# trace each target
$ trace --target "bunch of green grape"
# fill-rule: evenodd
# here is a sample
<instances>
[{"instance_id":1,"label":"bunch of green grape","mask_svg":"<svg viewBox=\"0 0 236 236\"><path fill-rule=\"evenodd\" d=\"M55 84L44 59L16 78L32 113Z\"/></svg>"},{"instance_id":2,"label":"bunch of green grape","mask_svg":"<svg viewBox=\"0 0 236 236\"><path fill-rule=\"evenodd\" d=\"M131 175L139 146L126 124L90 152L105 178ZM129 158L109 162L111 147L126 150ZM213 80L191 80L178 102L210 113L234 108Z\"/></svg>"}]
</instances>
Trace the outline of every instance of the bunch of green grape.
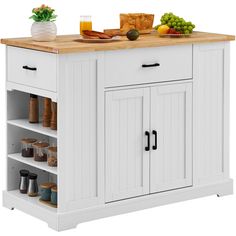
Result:
<instances>
[{"instance_id":1,"label":"bunch of green grape","mask_svg":"<svg viewBox=\"0 0 236 236\"><path fill-rule=\"evenodd\" d=\"M161 18L161 25L167 25L171 28L174 28L176 31L181 33L182 34L190 34L192 33L195 26L192 22L186 22L184 19L177 16L172 13L165 13Z\"/></svg>"}]
</instances>

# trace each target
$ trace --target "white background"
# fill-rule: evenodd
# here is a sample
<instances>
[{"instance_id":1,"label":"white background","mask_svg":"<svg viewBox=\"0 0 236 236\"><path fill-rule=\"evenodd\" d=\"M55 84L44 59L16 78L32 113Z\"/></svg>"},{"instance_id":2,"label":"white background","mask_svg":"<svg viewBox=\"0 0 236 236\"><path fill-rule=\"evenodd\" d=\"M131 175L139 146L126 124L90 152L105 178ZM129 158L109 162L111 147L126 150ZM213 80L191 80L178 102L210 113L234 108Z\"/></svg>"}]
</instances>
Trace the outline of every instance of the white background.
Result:
<instances>
[{"instance_id":1,"label":"white background","mask_svg":"<svg viewBox=\"0 0 236 236\"><path fill-rule=\"evenodd\" d=\"M222 33L227 34L236 34L235 19L235 0L203 0L97 0L51 0L43 2L39 0L0 0L0 38L9 37L13 37L30 36L30 27L32 23L28 18L31 14L31 9L43 3L47 4L55 8L58 15L57 25L59 34L79 33L79 19L80 15L92 14L93 18L93 28L97 30L102 30L105 28L115 28L119 27L119 13L138 12L155 13L155 24L158 24L162 14L170 11L191 21L197 26L197 30ZM182 235L180 236L191 235L228 235L226 236L236 235L236 197L233 195L220 198L215 196L164 206L124 215L112 217L78 225L76 229L63 232L59 235L101 235L105 236L128 235ZM0 206L0 234L6 233L8 235L41 235L45 234L56 235L57 233L49 229L45 223L40 221L17 210L11 211ZM4 131L5 127L5 52L4 45L0 45L0 160L0 190L5 189L5 135ZM232 42L231 49L231 165L231 177L236 179L236 147L235 143L236 137L236 109L235 105L236 95L236 43Z\"/></svg>"}]
</instances>

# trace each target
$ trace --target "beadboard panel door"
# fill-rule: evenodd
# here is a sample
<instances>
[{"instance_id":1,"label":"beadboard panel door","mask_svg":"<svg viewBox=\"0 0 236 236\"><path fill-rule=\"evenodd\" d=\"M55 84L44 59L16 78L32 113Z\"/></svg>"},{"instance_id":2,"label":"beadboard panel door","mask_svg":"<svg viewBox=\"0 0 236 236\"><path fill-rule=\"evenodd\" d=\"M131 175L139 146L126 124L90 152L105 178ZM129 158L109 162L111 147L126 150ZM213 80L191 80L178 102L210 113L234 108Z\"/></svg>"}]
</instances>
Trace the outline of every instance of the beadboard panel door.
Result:
<instances>
[{"instance_id":1,"label":"beadboard panel door","mask_svg":"<svg viewBox=\"0 0 236 236\"><path fill-rule=\"evenodd\" d=\"M205 184L219 181L229 176L229 168L228 164L229 156L229 88L229 43L225 42L220 43L194 45L193 69L194 85L194 121L194 134L193 138L194 152L194 180L195 184Z\"/></svg>"},{"instance_id":2,"label":"beadboard panel door","mask_svg":"<svg viewBox=\"0 0 236 236\"><path fill-rule=\"evenodd\" d=\"M59 149L58 168L60 173L58 177L59 187L59 211L66 211L89 207L95 205L104 203L104 155L103 151L104 143L103 139L104 135L104 109L103 74L103 54L95 54L66 55L60 57L60 64L59 99L59 110L58 145Z\"/></svg>"},{"instance_id":3,"label":"beadboard panel door","mask_svg":"<svg viewBox=\"0 0 236 236\"><path fill-rule=\"evenodd\" d=\"M157 132L157 136L156 140L157 149L152 148L150 160L150 192L153 193L192 185L192 83L184 83L182 84L177 84L158 86L151 88L151 129ZM155 136L151 139L155 140Z\"/></svg>"},{"instance_id":4,"label":"beadboard panel door","mask_svg":"<svg viewBox=\"0 0 236 236\"><path fill-rule=\"evenodd\" d=\"M106 202L109 202L137 196L147 194L149 193L149 151L145 151L146 142L145 131L149 131L149 116L150 112L149 105L150 104L149 97L150 95L149 88L142 88L138 89L133 89L116 91L106 92L106 129L105 133L106 151L105 165L106 171Z\"/></svg>"}]
</instances>

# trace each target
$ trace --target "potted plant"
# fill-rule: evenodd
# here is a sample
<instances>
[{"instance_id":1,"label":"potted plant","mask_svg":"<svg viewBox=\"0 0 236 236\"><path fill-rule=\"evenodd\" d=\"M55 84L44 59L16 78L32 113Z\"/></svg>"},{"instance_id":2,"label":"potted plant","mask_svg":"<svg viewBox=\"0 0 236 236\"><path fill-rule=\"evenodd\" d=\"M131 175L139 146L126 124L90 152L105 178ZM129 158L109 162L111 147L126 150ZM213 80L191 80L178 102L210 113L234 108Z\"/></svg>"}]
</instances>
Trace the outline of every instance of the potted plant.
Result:
<instances>
[{"instance_id":1,"label":"potted plant","mask_svg":"<svg viewBox=\"0 0 236 236\"><path fill-rule=\"evenodd\" d=\"M32 24L31 31L32 36L33 40L38 41L52 41L56 39L57 29L56 25L54 22L57 16L57 15L54 14L55 10L43 4L39 7L37 8L33 8L32 13L34 14L29 18L34 20L34 23Z\"/></svg>"}]
</instances>

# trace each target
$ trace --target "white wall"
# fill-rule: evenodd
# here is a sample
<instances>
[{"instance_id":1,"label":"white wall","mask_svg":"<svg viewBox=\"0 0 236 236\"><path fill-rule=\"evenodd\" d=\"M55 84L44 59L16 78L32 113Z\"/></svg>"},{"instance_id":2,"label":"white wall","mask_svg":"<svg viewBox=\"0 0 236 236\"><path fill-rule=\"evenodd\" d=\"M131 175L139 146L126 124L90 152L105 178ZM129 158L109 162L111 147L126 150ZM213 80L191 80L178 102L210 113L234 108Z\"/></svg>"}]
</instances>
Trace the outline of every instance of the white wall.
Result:
<instances>
[{"instance_id":1,"label":"white wall","mask_svg":"<svg viewBox=\"0 0 236 236\"><path fill-rule=\"evenodd\" d=\"M89 14L93 15L93 21L94 29L101 30L105 28L115 28L119 27L119 13L124 12L140 12L155 13L156 18L154 23L158 24L158 20L164 12L170 11L187 19L192 21L197 26L196 30L203 31L216 32L228 34L236 34L234 0L215 1L211 0L115 0L70 0L66 1L60 0L49 0L43 2L39 0L1 0L0 5L0 38L9 37L13 37L30 36L30 30L31 22L28 18L31 14L31 9L43 3L47 4L55 8L58 15L57 25L59 34L79 33L79 19L80 15ZM213 196L207 198L175 204L120 216L113 217L79 225L76 230L68 231L60 235L95 235L147 235L212 235L216 236L221 235L236 235L235 218L236 220L236 196L231 196L220 198ZM23 233L38 235L46 234L57 235L55 232L50 231L44 223L18 211L10 211L0 207L0 233L2 236L4 231L8 234L24 235ZM4 154L5 146L5 138L3 130L5 126L5 92L4 87L5 65L4 46L0 44L0 160L0 190L5 189L5 158ZM231 176L236 179L236 147L235 143L236 137L236 109L235 105L236 97L236 43L232 43L231 80Z\"/></svg>"}]
</instances>

